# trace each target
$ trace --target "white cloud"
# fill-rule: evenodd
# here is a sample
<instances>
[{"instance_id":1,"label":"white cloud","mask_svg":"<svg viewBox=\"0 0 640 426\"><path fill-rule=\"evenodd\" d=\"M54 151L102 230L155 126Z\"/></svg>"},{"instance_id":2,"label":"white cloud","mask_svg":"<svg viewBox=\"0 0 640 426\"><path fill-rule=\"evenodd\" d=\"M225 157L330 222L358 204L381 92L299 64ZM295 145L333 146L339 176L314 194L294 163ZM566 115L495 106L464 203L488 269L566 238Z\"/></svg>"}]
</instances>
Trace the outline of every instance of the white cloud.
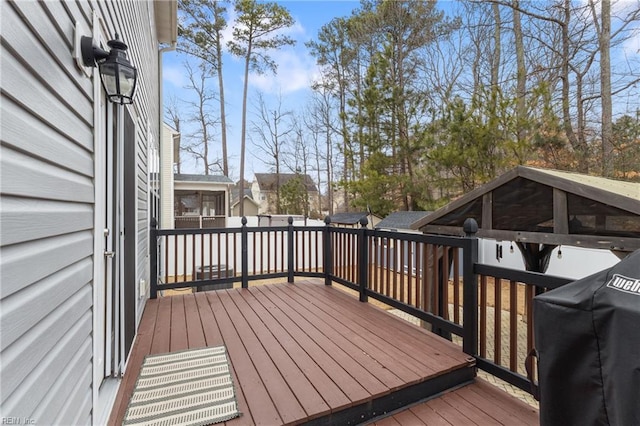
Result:
<instances>
[{"instance_id":1,"label":"white cloud","mask_svg":"<svg viewBox=\"0 0 640 426\"><path fill-rule=\"evenodd\" d=\"M187 83L184 74L184 69L182 66L170 65L165 64L163 67L163 81L172 85L176 88L180 89L184 88Z\"/></svg>"},{"instance_id":2,"label":"white cloud","mask_svg":"<svg viewBox=\"0 0 640 426\"><path fill-rule=\"evenodd\" d=\"M276 63L278 67L275 75L269 72L260 75L253 73L249 75L249 84L262 92L274 94L280 93L284 94L296 92L296 91L309 88L313 79L317 74L316 60L300 49L287 48L271 52L270 56Z\"/></svg>"}]
</instances>

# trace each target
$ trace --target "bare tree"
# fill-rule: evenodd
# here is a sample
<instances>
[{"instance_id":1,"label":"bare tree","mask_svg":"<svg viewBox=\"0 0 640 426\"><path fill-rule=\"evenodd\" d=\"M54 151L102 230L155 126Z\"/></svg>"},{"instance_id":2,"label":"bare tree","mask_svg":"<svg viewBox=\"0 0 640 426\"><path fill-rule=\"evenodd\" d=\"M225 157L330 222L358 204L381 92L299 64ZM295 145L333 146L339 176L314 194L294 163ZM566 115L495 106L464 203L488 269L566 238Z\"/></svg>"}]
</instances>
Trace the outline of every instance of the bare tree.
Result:
<instances>
[{"instance_id":1,"label":"bare tree","mask_svg":"<svg viewBox=\"0 0 640 426\"><path fill-rule=\"evenodd\" d=\"M282 109L282 99L279 95L277 104L274 109L269 109L262 93L258 93L257 100L255 104L255 112L257 119L251 123L251 133L253 144L257 154L256 157L275 172L276 176L276 199L277 213L281 214L280 191L280 175L288 142L287 138L294 131L290 122L291 116L291 112Z\"/></svg>"},{"instance_id":2,"label":"bare tree","mask_svg":"<svg viewBox=\"0 0 640 426\"><path fill-rule=\"evenodd\" d=\"M221 135L223 174L229 177L229 165L227 147L227 139L225 101L223 78L223 62L222 33L228 24L223 16L226 12L225 1L207 0L179 0L179 7L183 18L180 22L179 29L179 39L178 50L197 57L210 64L218 77L219 107L219 112Z\"/></svg>"},{"instance_id":3,"label":"bare tree","mask_svg":"<svg viewBox=\"0 0 640 426\"><path fill-rule=\"evenodd\" d=\"M326 209L329 215L333 215L334 211L334 202L333 198L334 184L334 166L333 157L334 144L333 139L339 134L338 123L339 121L335 115L336 109L332 103L335 99L327 89L319 86L316 89L304 116L305 125L312 138L315 156L318 186L323 182L322 172L325 173L324 177L326 192L326 200L327 204ZM318 207L322 207L321 196L319 193L319 202Z\"/></svg>"},{"instance_id":4,"label":"bare tree","mask_svg":"<svg viewBox=\"0 0 640 426\"><path fill-rule=\"evenodd\" d=\"M222 170L222 165L220 159L212 160L210 155L210 151L213 141L215 132L213 127L218 123L214 117L214 112L210 104L216 99L215 95L207 88L207 82L212 76L208 66L205 62L200 62L196 70L187 62L185 62L185 68L189 82L185 89L193 91L196 95L195 101L184 101L191 112L186 121L195 125L195 129L186 135L186 142L183 146L184 150L189 153L198 161L202 161L204 174L208 175L214 170Z\"/></svg>"},{"instance_id":5,"label":"bare tree","mask_svg":"<svg viewBox=\"0 0 640 426\"><path fill-rule=\"evenodd\" d=\"M165 120L170 122L178 134L173 141L173 155L176 168L175 172L179 174L181 173L181 154L182 150L181 145L180 129L182 120L180 110L178 106L178 100L173 96L169 101L165 109Z\"/></svg>"}]
</instances>

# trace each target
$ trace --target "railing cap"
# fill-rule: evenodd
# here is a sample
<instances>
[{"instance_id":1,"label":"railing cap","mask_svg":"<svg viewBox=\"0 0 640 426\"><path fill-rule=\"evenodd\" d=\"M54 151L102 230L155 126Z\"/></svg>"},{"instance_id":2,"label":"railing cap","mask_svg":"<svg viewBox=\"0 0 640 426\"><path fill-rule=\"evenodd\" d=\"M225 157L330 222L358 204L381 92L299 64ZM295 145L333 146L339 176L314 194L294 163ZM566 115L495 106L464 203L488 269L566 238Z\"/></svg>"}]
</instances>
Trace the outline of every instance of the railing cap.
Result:
<instances>
[{"instance_id":1,"label":"railing cap","mask_svg":"<svg viewBox=\"0 0 640 426\"><path fill-rule=\"evenodd\" d=\"M464 221L463 225L463 229L467 237L470 237L476 234L479 228L478 225L477 221L473 218L468 218Z\"/></svg>"}]
</instances>

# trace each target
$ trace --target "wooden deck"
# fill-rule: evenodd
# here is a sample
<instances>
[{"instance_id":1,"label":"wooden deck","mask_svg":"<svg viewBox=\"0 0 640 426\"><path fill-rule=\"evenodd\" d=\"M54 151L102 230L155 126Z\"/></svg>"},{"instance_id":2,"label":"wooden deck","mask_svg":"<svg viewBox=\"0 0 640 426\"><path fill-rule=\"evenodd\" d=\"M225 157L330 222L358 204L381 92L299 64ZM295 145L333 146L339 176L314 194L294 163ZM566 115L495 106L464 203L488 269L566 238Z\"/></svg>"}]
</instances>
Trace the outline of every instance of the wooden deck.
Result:
<instances>
[{"instance_id":1,"label":"wooden deck","mask_svg":"<svg viewBox=\"0 0 640 426\"><path fill-rule=\"evenodd\" d=\"M417 426L428 425L439 426L462 425L503 425L507 426L516 425L539 425L539 417L538 410L520 401L503 391L480 379L476 379L474 383L455 389L440 396L399 411L382 419L371 421L370 426L389 426L410 425Z\"/></svg>"},{"instance_id":2,"label":"wooden deck","mask_svg":"<svg viewBox=\"0 0 640 426\"><path fill-rule=\"evenodd\" d=\"M121 424L142 362L146 355L210 346L226 345L234 377L241 416L226 423L230 426L249 424L291 424L309 422L317 424L347 424L360 423L471 381L474 375L473 362L455 345L355 298L318 280L308 280L294 284L278 284L167 297L147 301L132 353L110 419L110 424Z\"/></svg>"}]
</instances>

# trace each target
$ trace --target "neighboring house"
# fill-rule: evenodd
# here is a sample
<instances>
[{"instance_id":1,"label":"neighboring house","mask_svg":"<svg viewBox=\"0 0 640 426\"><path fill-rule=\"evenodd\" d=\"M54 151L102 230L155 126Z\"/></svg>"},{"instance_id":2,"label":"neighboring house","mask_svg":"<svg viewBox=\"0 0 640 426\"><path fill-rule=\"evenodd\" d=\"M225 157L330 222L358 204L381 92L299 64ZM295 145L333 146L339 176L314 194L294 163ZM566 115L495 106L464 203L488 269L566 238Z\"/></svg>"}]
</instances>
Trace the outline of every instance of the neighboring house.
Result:
<instances>
[{"instance_id":1,"label":"neighboring house","mask_svg":"<svg viewBox=\"0 0 640 426\"><path fill-rule=\"evenodd\" d=\"M230 205L230 188L233 184L232 180L225 176L219 175L175 174L173 181L174 209L162 213L169 214L173 211L175 223L175 228L196 228L225 227Z\"/></svg>"},{"instance_id":2,"label":"neighboring house","mask_svg":"<svg viewBox=\"0 0 640 426\"><path fill-rule=\"evenodd\" d=\"M244 192L242 200L244 204L244 216L257 216L259 209L259 204L253 199L251 189L244 189ZM231 216L239 216L240 212L240 201L238 193L239 191L236 189L232 191Z\"/></svg>"},{"instance_id":3,"label":"neighboring house","mask_svg":"<svg viewBox=\"0 0 640 426\"><path fill-rule=\"evenodd\" d=\"M400 211L396 212L392 212L378 223L375 227L377 229L392 231L415 233L422 233L419 231L412 229L412 224L422 219L432 212L427 211Z\"/></svg>"},{"instance_id":4,"label":"neighboring house","mask_svg":"<svg viewBox=\"0 0 640 426\"><path fill-rule=\"evenodd\" d=\"M354 228L361 228L360 222L363 218L367 218L367 229L374 229L381 220L380 217L371 213L363 212L344 212L342 213L336 213L330 216L331 222L332 225L336 226Z\"/></svg>"},{"instance_id":5,"label":"neighboring house","mask_svg":"<svg viewBox=\"0 0 640 426\"><path fill-rule=\"evenodd\" d=\"M181 134L167 124L163 123L161 146L161 156L162 166L160 175L161 199L161 205L159 223L161 228L165 229L184 228L226 227L226 219L229 215L230 207L230 187L234 184L228 177L221 175L180 174L174 172L176 168L177 142Z\"/></svg>"},{"instance_id":6,"label":"neighboring house","mask_svg":"<svg viewBox=\"0 0 640 426\"><path fill-rule=\"evenodd\" d=\"M302 211L297 213L309 216L312 212L317 214L320 210L318 203L318 189L312 178L308 174L288 173L256 173L251 188L253 199L259 203L259 214L279 214L296 213L289 211L277 212L277 198L278 188L280 192L281 205L286 204L285 195L284 198L282 189L292 184L292 181L297 178L301 179L302 190L306 200L307 205L302 207Z\"/></svg>"},{"instance_id":7,"label":"neighboring house","mask_svg":"<svg viewBox=\"0 0 640 426\"><path fill-rule=\"evenodd\" d=\"M1 1L2 30L2 66L0 114L2 134L0 164L1 175L0 336L0 408L3 423L19 420L23 424L106 424L148 295L150 245L148 239L151 218L158 215L157 181L162 108L161 85L162 42L175 46L177 35L177 1ZM97 67L82 66L82 36L93 37L93 44L111 51L106 42L117 37L128 46L127 57L137 69L137 82L131 106L109 102ZM88 38L84 53L95 52Z\"/></svg>"}]
</instances>

